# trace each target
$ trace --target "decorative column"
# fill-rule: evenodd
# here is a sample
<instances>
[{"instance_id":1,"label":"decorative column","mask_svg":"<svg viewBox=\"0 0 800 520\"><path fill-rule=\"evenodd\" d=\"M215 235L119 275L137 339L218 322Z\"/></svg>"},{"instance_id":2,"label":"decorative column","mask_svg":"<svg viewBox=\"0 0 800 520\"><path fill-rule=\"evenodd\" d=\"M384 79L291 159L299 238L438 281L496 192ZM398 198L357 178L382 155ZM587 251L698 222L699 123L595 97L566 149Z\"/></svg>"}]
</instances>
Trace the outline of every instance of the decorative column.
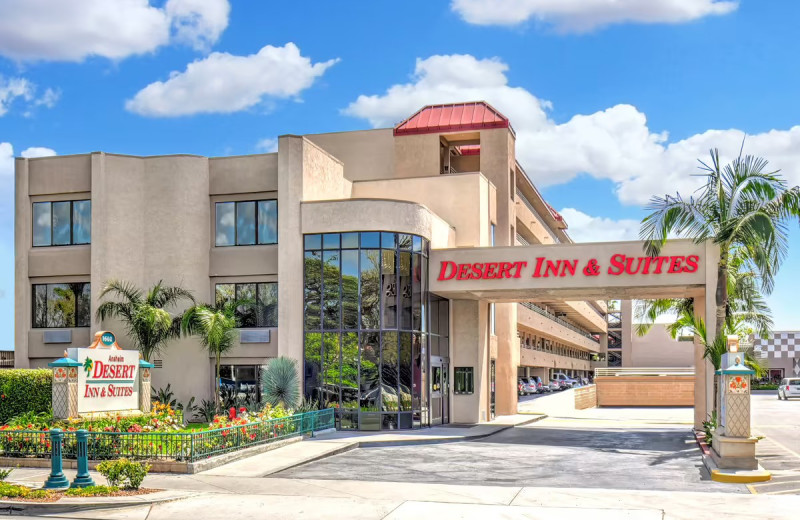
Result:
<instances>
[{"instance_id":1,"label":"decorative column","mask_svg":"<svg viewBox=\"0 0 800 520\"><path fill-rule=\"evenodd\" d=\"M71 485L72 488L81 488L96 485L89 473L88 460L88 441L89 433L86 429L81 429L76 432L77 446L77 474Z\"/></svg>"},{"instance_id":2,"label":"decorative column","mask_svg":"<svg viewBox=\"0 0 800 520\"><path fill-rule=\"evenodd\" d=\"M710 457L704 456L703 461L709 470L713 481L732 483L751 483L771 480L771 474L759 465L755 455L755 450L758 439L751 435L750 390L750 379L755 372L742 363L743 354L738 353L738 340L731 341L729 337L729 353L723 354L721 362L722 369L716 371L717 378L718 408L717 427L713 433Z\"/></svg>"},{"instance_id":3,"label":"decorative column","mask_svg":"<svg viewBox=\"0 0 800 520\"><path fill-rule=\"evenodd\" d=\"M151 371L154 365L141 359L139 361L139 405L140 411L144 414L150 413L151 409Z\"/></svg>"},{"instance_id":4,"label":"decorative column","mask_svg":"<svg viewBox=\"0 0 800 520\"><path fill-rule=\"evenodd\" d=\"M63 433L61 429L54 429L50 431L51 441L51 473L44 484L44 489L58 490L59 489L65 489L69 487L69 481L63 473L62 449Z\"/></svg>"},{"instance_id":5,"label":"decorative column","mask_svg":"<svg viewBox=\"0 0 800 520\"><path fill-rule=\"evenodd\" d=\"M78 368L80 364L78 361L68 358L65 352L65 357L47 365L53 369L52 394L52 401L53 417L57 419L67 419L78 416Z\"/></svg>"}]
</instances>

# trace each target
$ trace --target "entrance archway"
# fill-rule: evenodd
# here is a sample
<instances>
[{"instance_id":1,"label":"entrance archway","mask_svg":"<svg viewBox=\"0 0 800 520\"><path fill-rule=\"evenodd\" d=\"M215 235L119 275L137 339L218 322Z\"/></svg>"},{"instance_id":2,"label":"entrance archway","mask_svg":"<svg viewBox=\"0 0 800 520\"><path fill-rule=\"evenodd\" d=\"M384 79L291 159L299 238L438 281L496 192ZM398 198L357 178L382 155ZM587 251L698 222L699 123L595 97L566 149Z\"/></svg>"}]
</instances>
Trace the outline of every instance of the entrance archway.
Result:
<instances>
[{"instance_id":1,"label":"entrance archway","mask_svg":"<svg viewBox=\"0 0 800 520\"><path fill-rule=\"evenodd\" d=\"M585 300L676 298L694 297L696 314L705 320L708 332L715 329L715 297L719 249L710 242L698 244L690 240L671 240L658 257L651 257L644 253L644 244L638 241L433 250L430 257L430 292L452 300L452 366L475 366L475 391L473 395L454 395L451 410L453 422L477 422L486 418L492 406L498 415L515 414L517 407L517 370L520 354L510 331L515 330L517 321L517 302L541 299L566 301ZM713 368L703 357L703 346L695 339L695 385L694 426L699 429L713 405ZM496 371L495 381L491 383L489 371L493 363Z\"/></svg>"}]
</instances>

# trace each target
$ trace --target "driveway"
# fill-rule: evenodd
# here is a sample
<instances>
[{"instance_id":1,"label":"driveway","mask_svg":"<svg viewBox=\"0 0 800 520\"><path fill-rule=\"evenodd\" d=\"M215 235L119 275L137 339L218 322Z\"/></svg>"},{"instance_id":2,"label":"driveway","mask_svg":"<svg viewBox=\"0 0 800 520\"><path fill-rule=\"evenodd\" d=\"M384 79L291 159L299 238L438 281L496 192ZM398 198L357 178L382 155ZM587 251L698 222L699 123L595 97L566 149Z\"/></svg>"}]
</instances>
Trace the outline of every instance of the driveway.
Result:
<instances>
[{"instance_id":1,"label":"driveway","mask_svg":"<svg viewBox=\"0 0 800 520\"><path fill-rule=\"evenodd\" d=\"M788 401L778 400L775 391L756 391L751 398L752 422L753 433L764 437L757 445L757 456L762 466L773 474L772 480L766 483L753 485L749 488L755 493L776 494L800 494L800 399L792 399Z\"/></svg>"},{"instance_id":2,"label":"driveway","mask_svg":"<svg viewBox=\"0 0 800 520\"><path fill-rule=\"evenodd\" d=\"M669 426L626 422L625 426L614 424L614 420L578 419L546 419L531 425L513 428L478 441L432 445L362 448L274 474L275 478L380 481L476 485L602 488L625 490L712 491L731 493L748 493L744 485L719 484L711 481L700 460L699 452L689 427L681 425ZM606 412L610 418L616 416L613 409Z\"/></svg>"}]
</instances>

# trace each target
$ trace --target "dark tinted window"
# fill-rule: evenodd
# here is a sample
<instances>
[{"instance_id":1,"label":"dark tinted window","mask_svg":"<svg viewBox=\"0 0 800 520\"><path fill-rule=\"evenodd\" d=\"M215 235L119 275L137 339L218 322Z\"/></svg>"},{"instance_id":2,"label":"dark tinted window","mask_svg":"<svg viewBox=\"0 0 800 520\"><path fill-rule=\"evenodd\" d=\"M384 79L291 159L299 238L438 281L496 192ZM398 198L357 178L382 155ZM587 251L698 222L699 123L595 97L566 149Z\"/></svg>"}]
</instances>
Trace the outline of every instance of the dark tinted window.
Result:
<instances>
[{"instance_id":1,"label":"dark tinted window","mask_svg":"<svg viewBox=\"0 0 800 520\"><path fill-rule=\"evenodd\" d=\"M263 200L256 201L219 202L215 204L215 221L216 225L215 234L215 245L219 247L237 245L276 244L278 240L277 207L277 200Z\"/></svg>"},{"instance_id":2,"label":"dark tinted window","mask_svg":"<svg viewBox=\"0 0 800 520\"><path fill-rule=\"evenodd\" d=\"M216 302L220 304L225 301L235 299L245 302L237 308L237 315L241 328L268 327L278 327L278 286L277 282L261 282L257 283L216 284Z\"/></svg>"},{"instance_id":3,"label":"dark tinted window","mask_svg":"<svg viewBox=\"0 0 800 520\"><path fill-rule=\"evenodd\" d=\"M91 201L87 200L77 201L39 202L33 204L32 224L33 246L58 246L78 244L89 244L91 240Z\"/></svg>"},{"instance_id":4,"label":"dark tinted window","mask_svg":"<svg viewBox=\"0 0 800 520\"><path fill-rule=\"evenodd\" d=\"M90 326L91 311L90 306L90 283L69 283L67 284L41 284L33 285L33 313L32 328L62 328L85 327Z\"/></svg>"}]
</instances>

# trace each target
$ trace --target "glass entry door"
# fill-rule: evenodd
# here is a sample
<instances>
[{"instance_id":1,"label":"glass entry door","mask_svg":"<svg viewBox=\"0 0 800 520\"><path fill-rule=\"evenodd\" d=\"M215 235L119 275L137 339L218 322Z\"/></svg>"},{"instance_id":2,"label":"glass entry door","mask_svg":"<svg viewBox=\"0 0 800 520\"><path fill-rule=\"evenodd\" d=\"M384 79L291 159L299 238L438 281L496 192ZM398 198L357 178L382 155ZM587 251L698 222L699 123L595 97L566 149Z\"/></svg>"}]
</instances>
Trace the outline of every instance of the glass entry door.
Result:
<instances>
[{"instance_id":1,"label":"glass entry door","mask_svg":"<svg viewBox=\"0 0 800 520\"><path fill-rule=\"evenodd\" d=\"M490 362L490 420L493 420L495 418L495 414L496 394L495 390L496 382L496 362L493 358Z\"/></svg>"},{"instance_id":2,"label":"glass entry door","mask_svg":"<svg viewBox=\"0 0 800 520\"><path fill-rule=\"evenodd\" d=\"M449 423L449 382L448 371L449 367L448 358L435 356L431 356L431 425L439 425Z\"/></svg>"}]
</instances>

